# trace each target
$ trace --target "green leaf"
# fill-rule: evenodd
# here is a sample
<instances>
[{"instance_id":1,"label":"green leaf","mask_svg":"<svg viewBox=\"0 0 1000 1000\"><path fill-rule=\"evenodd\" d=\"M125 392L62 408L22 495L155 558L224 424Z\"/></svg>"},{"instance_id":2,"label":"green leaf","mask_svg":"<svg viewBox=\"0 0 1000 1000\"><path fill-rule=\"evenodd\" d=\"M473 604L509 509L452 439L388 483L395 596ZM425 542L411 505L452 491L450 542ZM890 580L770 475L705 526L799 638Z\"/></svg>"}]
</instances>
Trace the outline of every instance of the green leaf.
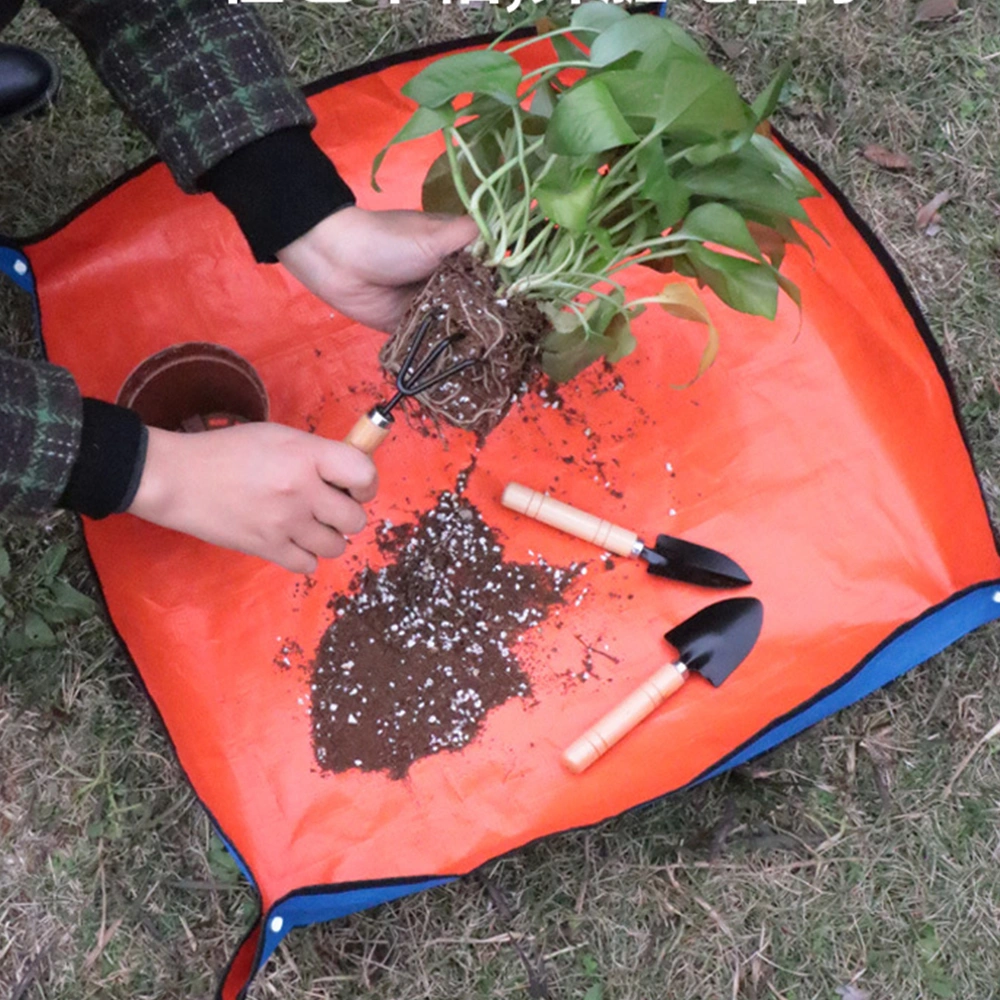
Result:
<instances>
[{"instance_id":1,"label":"green leaf","mask_svg":"<svg viewBox=\"0 0 1000 1000\"><path fill-rule=\"evenodd\" d=\"M57 641L56 636L40 614L34 611L27 613L23 626L23 635L27 644L26 648L46 648L56 645Z\"/></svg>"},{"instance_id":2,"label":"green leaf","mask_svg":"<svg viewBox=\"0 0 1000 1000\"><path fill-rule=\"evenodd\" d=\"M604 335L615 316L621 314L624 307L625 297L624 289L619 287L611 290L607 297L601 297L595 296L587 305L584 312L585 324L588 333L595 335Z\"/></svg>"},{"instance_id":3,"label":"green leaf","mask_svg":"<svg viewBox=\"0 0 1000 1000\"><path fill-rule=\"evenodd\" d=\"M607 351L606 356L608 362L612 364L616 363L632 353L638 344L631 330L631 325L629 316L623 313L616 313L612 318L605 332L605 336L613 343L613 347Z\"/></svg>"},{"instance_id":4,"label":"green leaf","mask_svg":"<svg viewBox=\"0 0 1000 1000\"><path fill-rule=\"evenodd\" d=\"M545 142L551 152L563 155L582 155L601 152L623 145L630 145L638 141L638 137L625 120L604 84L600 78L587 78L560 97L552 117Z\"/></svg>"},{"instance_id":5,"label":"green leaf","mask_svg":"<svg viewBox=\"0 0 1000 1000\"><path fill-rule=\"evenodd\" d=\"M683 133L695 138L702 137L713 139L744 130L752 119L750 109L740 97L733 80L706 60L685 53L666 62L662 70L654 76L641 70L609 70L589 79L602 81L616 106L632 127L646 133L653 127L660 127L669 133Z\"/></svg>"},{"instance_id":6,"label":"green leaf","mask_svg":"<svg viewBox=\"0 0 1000 1000\"><path fill-rule=\"evenodd\" d=\"M688 244L687 255L693 266L699 280L710 287L722 301L741 312L765 317L773 320L776 314L777 306L778 283L771 268L767 266L706 249L697 243Z\"/></svg>"},{"instance_id":7,"label":"green leaf","mask_svg":"<svg viewBox=\"0 0 1000 1000\"><path fill-rule=\"evenodd\" d=\"M672 21L665 19L638 19L633 17L617 21L595 38L590 51L590 62L597 67L606 67L632 52L642 53L646 57L640 65L648 69L682 51L704 58L702 51L696 42Z\"/></svg>"},{"instance_id":8,"label":"green leaf","mask_svg":"<svg viewBox=\"0 0 1000 1000\"><path fill-rule=\"evenodd\" d=\"M622 7L620 7L595 0L577 7L570 20L570 25L575 31L602 32L617 23L630 17Z\"/></svg>"},{"instance_id":9,"label":"green leaf","mask_svg":"<svg viewBox=\"0 0 1000 1000\"><path fill-rule=\"evenodd\" d=\"M792 67L790 63L785 63L780 68L777 74L765 90L756 98L751 107L758 123L769 118L777 106L783 88L790 76Z\"/></svg>"},{"instance_id":10,"label":"green leaf","mask_svg":"<svg viewBox=\"0 0 1000 1000\"><path fill-rule=\"evenodd\" d=\"M226 884L237 884L241 882L243 877L238 864L223 843L217 836L213 835L210 840L206 854L206 858L212 875L217 880Z\"/></svg>"},{"instance_id":11,"label":"green leaf","mask_svg":"<svg viewBox=\"0 0 1000 1000\"><path fill-rule=\"evenodd\" d=\"M636 159L638 178L643 181L642 196L655 204L657 220L660 231L671 228L687 214L690 200L687 189L677 182L665 163L661 147L657 144L648 144L638 151Z\"/></svg>"},{"instance_id":12,"label":"green leaf","mask_svg":"<svg viewBox=\"0 0 1000 1000\"><path fill-rule=\"evenodd\" d=\"M497 132L503 127L509 127L513 121L510 109L502 108L502 114L486 116L460 125L458 129L469 148L470 153L482 173L489 175L499 166L502 159L502 152ZM447 152L439 155L432 163L425 177L422 189L421 203L424 211L451 214L464 214L465 207L458 193ZM479 185L480 181L464 150L456 149L456 157L466 192L471 195ZM485 127L479 128L480 124L485 122Z\"/></svg>"},{"instance_id":13,"label":"green leaf","mask_svg":"<svg viewBox=\"0 0 1000 1000\"><path fill-rule=\"evenodd\" d=\"M56 579L49 587L54 601L57 606L80 618L88 618L97 613L98 607L96 602L64 581Z\"/></svg>"},{"instance_id":14,"label":"green leaf","mask_svg":"<svg viewBox=\"0 0 1000 1000\"><path fill-rule=\"evenodd\" d=\"M0 580L3 580L10 576L11 566L9 555L4 547L0 545Z\"/></svg>"},{"instance_id":15,"label":"green leaf","mask_svg":"<svg viewBox=\"0 0 1000 1000\"><path fill-rule=\"evenodd\" d=\"M746 225L763 256L767 258L775 268L779 268L786 254L787 243L780 232L768 226L759 223L752 219L746 219Z\"/></svg>"},{"instance_id":16,"label":"green leaf","mask_svg":"<svg viewBox=\"0 0 1000 1000\"><path fill-rule=\"evenodd\" d=\"M607 350L614 345L604 337L589 337L579 324L572 332L552 332L543 343L542 360L542 369L549 377L558 382L564 382L574 377L606 354Z\"/></svg>"},{"instance_id":17,"label":"green leaf","mask_svg":"<svg viewBox=\"0 0 1000 1000\"><path fill-rule=\"evenodd\" d=\"M721 203L714 202L701 205L691 211L684 220L682 226L677 235L706 242L715 243L746 254L758 260L762 260L762 255L743 218L737 211Z\"/></svg>"},{"instance_id":18,"label":"green leaf","mask_svg":"<svg viewBox=\"0 0 1000 1000\"><path fill-rule=\"evenodd\" d=\"M436 109L418 108L405 124L377 155L373 162L371 174L371 185L377 191L381 191L376 180L376 176L387 153L391 147L402 142L422 137L449 126L456 120L456 112L449 106Z\"/></svg>"},{"instance_id":19,"label":"green leaf","mask_svg":"<svg viewBox=\"0 0 1000 1000\"><path fill-rule=\"evenodd\" d=\"M697 273L688 254L684 253L668 258L672 265L672 270L678 274L690 278L697 278ZM654 261L653 263L645 266L650 266L656 269Z\"/></svg>"},{"instance_id":20,"label":"green leaf","mask_svg":"<svg viewBox=\"0 0 1000 1000\"><path fill-rule=\"evenodd\" d=\"M797 285L786 276L779 272L777 265L772 264L774 277L780 287L796 305L801 313L802 303L801 292Z\"/></svg>"},{"instance_id":21,"label":"green leaf","mask_svg":"<svg viewBox=\"0 0 1000 1000\"><path fill-rule=\"evenodd\" d=\"M521 126L525 135L536 137L545 135L548 125L548 119L544 117L532 114L525 114L521 120Z\"/></svg>"},{"instance_id":22,"label":"green leaf","mask_svg":"<svg viewBox=\"0 0 1000 1000\"><path fill-rule=\"evenodd\" d=\"M77 620L78 616L73 613L53 604L44 604L40 603L35 607L38 613L50 626L57 626Z\"/></svg>"},{"instance_id":23,"label":"green leaf","mask_svg":"<svg viewBox=\"0 0 1000 1000\"><path fill-rule=\"evenodd\" d=\"M54 545L43 554L38 563L35 570L35 576L48 583L52 581L64 564L68 551L67 545L61 542Z\"/></svg>"},{"instance_id":24,"label":"green leaf","mask_svg":"<svg viewBox=\"0 0 1000 1000\"><path fill-rule=\"evenodd\" d=\"M539 85L532 98L530 106L531 114L546 118L550 118L556 107L557 92L550 82L546 81Z\"/></svg>"},{"instance_id":25,"label":"green leaf","mask_svg":"<svg viewBox=\"0 0 1000 1000\"><path fill-rule=\"evenodd\" d=\"M602 984L598 983L593 983L587 990L584 995L583 1000L603 1000L604 993Z\"/></svg>"},{"instance_id":26,"label":"green leaf","mask_svg":"<svg viewBox=\"0 0 1000 1000\"><path fill-rule=\"evenodd\" d=\"M771 139L764 135L754 134L750 140L751 149L746 155L747 159L751 157L795 194L798 199L818 196L818 191L805 176L795 162Z\"/></svg>"},{"instance_id":27,"label":"green leaf","mask_svg":"<svg viewBox=\"0 0 1000 1000\"><path fill-rule=\"evenodd\" d=\"M713 200L726 201L738 209L744 205L782 214L786 217L808 222L808 216L793 192L778 182L764 169L734 156L716 162L706 166L692 168L678 173L677 178L692 194Z\"/></svg>"},{"instance_id":28,"label":"green leaf","mask_svg":"<svg viewBox=\"0 0 1000 1000\"><path fill-rule=\"evenodd\" d=\"M751 141L755 133L752 119L748 119L744 127L725 138L712 142L702 142L688 148L684 154L686 160L694 165L705 165L716 161L722 158L739 152Z\"/></svg>"},{"instance_id":29,"label":"green leaf","mask_svg":"<svg viewBox=\"0 0 1000 1000\"><path fill-rule=\"evenodd\" d=\"M548 39L552 45L560 62L575 62L587 59L586 53L577 46L565 35L554 35Z\"/></svg>"},{"instance_id":30,"label":"green leaf","mask_svg":"<svg viewBox=\"0 0 1000 1000\"><path fill-rule=\"evenodd\" d=\"M495 50L487 49L460 53L434 61L402 87L402 93L426 108L440 108L462 93L486 94L512 107L518 103L517 93L522 77L521 65L511 56Z\"/></svg>"},{"instance_id":31,"label":"green leaf","mask_svg":"<svg viewBox=\"0 0 1000 1000\"><path fill-rule=\"evenodd\" d=\"M560 156L535 189L535 195L540 209L545 216L560 226L575 232L586 231L588 218L601 182L601 176L592 166L586 165L575 168Z\"/></svg>"},{"instance_id":32,"label":"green leaf","mask_svg":"<svg viewBox=\"0 0 1000 1000\"><path fill-rule=\"evenodd\" d=\"M750 206L742 206L741 213L746 220L755 222L774 230L788 243L800 246L812 252L793 224L786 216L776 212L770 212Z\"/></svg>"},{"instance_id":33,"label":"green leaf","mask_svg":"<svg viewBox=\"0 0 1000 1000\"><path fill-rule=\"evenodd\" d=\"M956 996L954 982L939 960L942 947L935 929L932 925L925 925L917 942L917 949L922 975L930 992L935 996L948 1000Z\"/></svg>"},{"instance_id":34,"label":"green leaf","mask_svg":"<svg viewBox=\"0 0 1000 1000\"><path fill-rule=\"evenodd\" d=\"M613 363L635 350L636 342L630 328L630 319L624 308L624 291L617 287L606 297L595 297L584 308L582 318L569 309L558 313L552 319L552 330L542 344L542 369L554 380L562 382L575 376L603 356ZM633 310L635 316L642 310Z\"/></svg>"},{"instance_id":35,"label":"green leaf","mask_svg":"<svg viewBox=\"0 0 1000 1000\"><path fill-rule=\"evenodd\" d=\"M424 212L456 215L464 213L465 207L456 188L447 155L443 153L431 164L423 184L421 198L421 205ZM468 163L462 163L462 174L467 186L467 191L471 192L478 181Z\"/></svg>"}]
</instances>

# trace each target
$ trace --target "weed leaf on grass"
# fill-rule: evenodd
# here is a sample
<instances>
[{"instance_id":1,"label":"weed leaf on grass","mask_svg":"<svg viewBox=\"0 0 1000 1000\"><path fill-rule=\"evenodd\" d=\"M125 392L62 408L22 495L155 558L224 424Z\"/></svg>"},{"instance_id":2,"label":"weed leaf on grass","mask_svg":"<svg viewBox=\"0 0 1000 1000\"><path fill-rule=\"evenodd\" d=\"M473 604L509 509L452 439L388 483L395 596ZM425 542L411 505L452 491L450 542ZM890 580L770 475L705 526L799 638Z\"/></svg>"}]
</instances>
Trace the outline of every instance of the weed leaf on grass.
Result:
<instances>
[{"instance_id":1,"label":"weed leaf on grass","mask_svg":"<svg viewBox=\"0 0 1000 1000\"><path fill-rule=\"evenodd\" d=\"M917 942L917 950L922 973L928 989L933 996L949 1000L955 997L956 993L953 981L939 960L942 947L935 928L927 924L922 930Z\"/></svg>"},{"instance_id":2,"label":"weed leaf on grass","mask_svg":"<svg viewBox=\"0 0 1000 1000\"><path fill-rule=\"evenodd\" d=\"M64 543L60 542L45 551L36 565L35 576L45 583L51 583L62 567L68 553L68 546Z\"/></svg>"}]
</instances>

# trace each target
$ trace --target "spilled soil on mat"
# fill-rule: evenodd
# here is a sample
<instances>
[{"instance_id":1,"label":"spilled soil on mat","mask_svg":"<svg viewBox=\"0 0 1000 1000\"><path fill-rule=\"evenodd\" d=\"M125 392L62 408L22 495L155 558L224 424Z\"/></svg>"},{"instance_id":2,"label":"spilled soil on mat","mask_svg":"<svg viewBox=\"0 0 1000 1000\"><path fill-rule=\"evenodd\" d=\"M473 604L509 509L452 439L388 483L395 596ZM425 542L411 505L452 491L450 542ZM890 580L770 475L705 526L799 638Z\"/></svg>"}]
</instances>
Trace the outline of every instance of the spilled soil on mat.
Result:
<instances>
[{"instance_id":1,"label":"spilled soil on mat","mask_svg":"<svg viewBox=\"0 0 1000 1000\"><path fill-rule=\"evenodd\" d=\"M517 564L503 561L503 546L477 510L459 491L441 493L435 506L410 525L382 525L378 544L389 560L382 569L366 568L355 577L347 591L329 603L335 618L324 635L312 668L311 693L312 736L316 761L324 771L381 771L396 779L403 778L414 761L440 752L459 750L478 735L488 712L512 698L531 696L531 684L514 650L523 633L542 622L578 572L576 564L564 570L544 564Z\"/></svg>"}]
</instances>

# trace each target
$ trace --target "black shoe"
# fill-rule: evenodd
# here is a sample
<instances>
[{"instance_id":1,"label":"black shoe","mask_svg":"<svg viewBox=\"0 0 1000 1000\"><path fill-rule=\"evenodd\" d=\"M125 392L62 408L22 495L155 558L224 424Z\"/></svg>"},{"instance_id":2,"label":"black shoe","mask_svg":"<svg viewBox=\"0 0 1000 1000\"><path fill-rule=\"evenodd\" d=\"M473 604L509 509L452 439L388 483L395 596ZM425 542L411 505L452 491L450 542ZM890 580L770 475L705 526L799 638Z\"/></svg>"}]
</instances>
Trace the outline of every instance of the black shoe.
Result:
<instances>
[{"instance_id":1,"label":"black shoe","mask_svg":"<svg viewBox=\"0 0 1000 1000\"><path fill-rule=\"evenodd\" d=\"M0 44L0 125L43 111L54 101L60 87L61 77L57 65L40 53L22 46Z\"/></svg>"}]
</instances>

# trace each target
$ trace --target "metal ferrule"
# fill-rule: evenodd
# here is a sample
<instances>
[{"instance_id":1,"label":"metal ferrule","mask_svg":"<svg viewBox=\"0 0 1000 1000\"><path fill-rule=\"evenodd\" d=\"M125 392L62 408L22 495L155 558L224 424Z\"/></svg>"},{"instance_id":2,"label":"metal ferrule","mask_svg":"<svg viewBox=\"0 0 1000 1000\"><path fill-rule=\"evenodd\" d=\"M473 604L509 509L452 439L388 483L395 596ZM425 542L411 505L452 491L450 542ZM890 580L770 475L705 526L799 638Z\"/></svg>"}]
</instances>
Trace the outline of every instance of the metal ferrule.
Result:
<instances>
[{"instance_id":1,"label":"metal ferrule","mask_svg":"<svg viewBox=\"0 0 1000 1000\"><path fill-rule=\"evenodd\" d=\"M646 547L641 539L636 539L632 547L630 554L631 556L636 557L641 556Z\"/></svg>"},{"instance_id":2,"label":"metal ferrule","mask_svg":"<svg viewBox=\"0 0 1000 1000\"><path fill-rule=\"evenodd\" d=\"M369 411L368 416L372 423L378 428L383 429L390 426L394 423L394 419L390 414L384 413L377 405Z\"/></svg>"}]
</instances>

